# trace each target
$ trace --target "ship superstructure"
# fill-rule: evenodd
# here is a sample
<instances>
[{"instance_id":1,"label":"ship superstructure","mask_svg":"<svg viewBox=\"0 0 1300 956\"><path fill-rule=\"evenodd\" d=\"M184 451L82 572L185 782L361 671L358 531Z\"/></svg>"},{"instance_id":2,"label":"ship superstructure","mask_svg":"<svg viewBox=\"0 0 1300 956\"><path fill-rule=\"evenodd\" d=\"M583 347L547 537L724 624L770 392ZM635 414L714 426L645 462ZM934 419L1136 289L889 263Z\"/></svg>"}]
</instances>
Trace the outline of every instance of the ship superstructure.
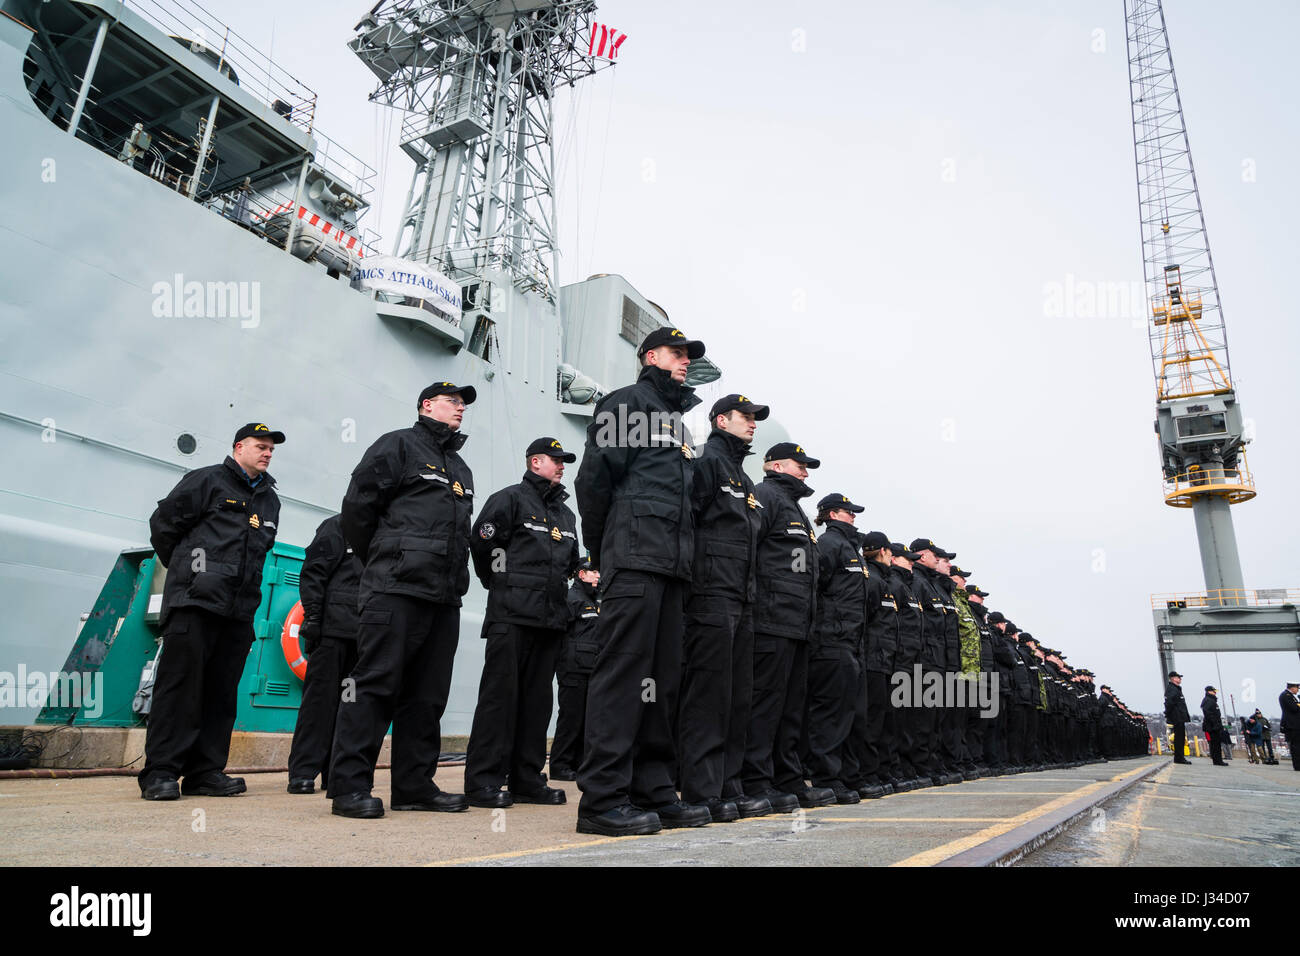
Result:
<instances>
[{"instance_id":1,"label":"ship superstructure","mask_svg":"<svg viewBox=\"0 0 1300 956\"><path fill-rule=\"evenodd\" d=\"M548 434L579 450L596 398L635 376L635 344L667 315L617 275L558 288L549 126L555 89L599 66L571 50L595 7L593 3L382 3L359 23L353 46L381 80L375 98L402 112L403 150L417 162L406 215L391 247L366 228L373 170L315 129L315 93L202 9L165 0L2 0L0 20L0 125L7 133L0 174L6 193L4 281L0 297L0 440L16 454L0 486L0 672L57 671L122 552L148 545L147 517L185 470L221 460L239 423L266 420L289 436L271 464L283 504L278 544L304 546L322 518L336 511L355 461L378 435L414 421L415 395L433 379L474 384L479 397L466 416L466 457L484 494L520 479L527 441ZM367 263L391 250L450 279L458 303L366 289L356 281ZM474 582L462 615L462 636L446 730L467 732L481 663L480 628L485 594ZM291 716L299 695L296 680L265 676L246 688L254 705ZM269 664L279 656L279 620L260 620L254 653ZM113 622L90 621L101 654L114 640ZM35 719L40 701L3 715L11 726ZM692 381L717 379L718 369L702 362ZM296 588L296 574L285 569L279 585Z\"/></svg>"}]
</instances>

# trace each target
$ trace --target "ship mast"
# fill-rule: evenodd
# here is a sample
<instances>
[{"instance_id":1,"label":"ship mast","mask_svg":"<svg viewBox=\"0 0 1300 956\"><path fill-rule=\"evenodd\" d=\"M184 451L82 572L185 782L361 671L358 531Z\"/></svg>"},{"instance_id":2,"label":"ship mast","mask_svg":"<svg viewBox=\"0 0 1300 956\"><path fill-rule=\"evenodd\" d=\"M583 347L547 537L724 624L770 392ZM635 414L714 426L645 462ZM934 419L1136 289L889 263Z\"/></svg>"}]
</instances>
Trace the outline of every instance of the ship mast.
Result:
<instances>
[{"instance_id":1,"label":"ship mast","mask_svg":"<svg viewBox=\"0 0 1300 956\"><path fill-rule=\"evenodd\" d=\"M558 261L554 177L553 105L556 89L591 75L610 63L591 57L578 38L587 32L596 6L593 0L381 0L359 24L350 46L380 80L371 99L404 112L399 144L416 165L394 248L395 255L427 264L461 281L493 272L509 276L517 291L555 301Z\"/></svg>"}]
</instances>

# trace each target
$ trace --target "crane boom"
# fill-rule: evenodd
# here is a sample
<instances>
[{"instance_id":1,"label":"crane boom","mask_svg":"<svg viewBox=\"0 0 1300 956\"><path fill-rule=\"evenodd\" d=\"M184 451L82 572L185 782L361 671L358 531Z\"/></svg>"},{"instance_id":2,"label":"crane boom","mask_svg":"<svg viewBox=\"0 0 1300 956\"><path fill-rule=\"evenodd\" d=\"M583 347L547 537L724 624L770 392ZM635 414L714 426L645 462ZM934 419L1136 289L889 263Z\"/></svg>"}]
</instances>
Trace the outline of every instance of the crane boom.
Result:
<instances>
[{"instance_id":1,"label":"crane boom","mask_svg":"<svg viewBox=\"0 0 1300 956\"><path fill-rule=\"evenodd\" d=\"M1200 197L1163 12L1160 0L1127 0L1126 15L1131 103L1145 281L1150 307L1148 326L1158 401L1230 393L1232 388L1226 333Z\"/></svg>"}]
</instances>

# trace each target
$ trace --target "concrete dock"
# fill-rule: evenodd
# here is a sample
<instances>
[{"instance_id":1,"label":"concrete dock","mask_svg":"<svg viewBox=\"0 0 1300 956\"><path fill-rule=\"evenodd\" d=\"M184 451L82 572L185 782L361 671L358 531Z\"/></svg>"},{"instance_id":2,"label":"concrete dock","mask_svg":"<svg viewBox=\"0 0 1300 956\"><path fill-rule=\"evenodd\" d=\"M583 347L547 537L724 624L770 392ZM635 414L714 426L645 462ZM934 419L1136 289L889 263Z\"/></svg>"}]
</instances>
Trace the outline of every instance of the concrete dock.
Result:
<instances>
[{"instance_id":1,"label":"concrete dock","mask_svg":"<svg viewBox=\"0 0 1300 956\"><path fill-rule=\"evenodd\" d=\"M1194 760L1190 766L1175 765L1170 761L1154 774L1139 781L1052 842L1023 858L1018 866L1300 866L1300 774L1291 767L1289 759L1282 759L1279 766L1252 765L1242 756L1231 761L1228 767L1216 767L1207 759Z\"/></svg>"},{"instance_id":2,"label":"concrete dock","mask_svg":"<svg viewBox=\"0 0 1300 956\"><path fill-rule=\"evenodd\" d=\"M497 811L474 809L457 814L388 811L380 820L351 820L331 815L324 795L288 795L284 773L247 774L248 793L232 798L187 797L163 804L142 801L134 778L0 779L0 865L132 866L605 865L870 865L874 866L1101 865L1293 864L1300 862L1300 775L1287 766L1255 767L1236 760L1230 768L1172 765L1168 757L1151 757L979 780L839 806L633 838L605 838L575 833L577 785L564 783L570 803L563 807L522 806ZM447 791L462 788L462 767L440 767L436 781ZM378 772L375 792L387 801L388 773Z\"/></svg>"}]
</instances>

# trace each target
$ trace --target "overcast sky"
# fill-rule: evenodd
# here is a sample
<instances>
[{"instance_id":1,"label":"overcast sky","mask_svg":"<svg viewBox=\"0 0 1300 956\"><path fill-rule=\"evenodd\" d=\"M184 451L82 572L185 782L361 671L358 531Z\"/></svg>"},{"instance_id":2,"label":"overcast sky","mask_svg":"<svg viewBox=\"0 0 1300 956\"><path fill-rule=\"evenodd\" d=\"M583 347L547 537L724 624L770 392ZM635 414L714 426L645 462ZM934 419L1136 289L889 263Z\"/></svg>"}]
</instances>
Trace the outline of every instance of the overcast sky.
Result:
<instances>
[{"instance_id":1,"label":"overcast sky","mask_svg":"<svg viewBox=\"0 0 1300 956\"><path fill-rule=\"evenodd\" d=\"M1204 589L1191 513L1163 505L1154 433L1154 388L1140 294L1142 278L1122 0L781 4L608 0L597 18L627 33L617 67L585 81L560 104L562 274L566 283L599 271L620 273L707 347L732 388L771 405L783 428L825 463L809 480L818 493L841 492L868 506L859 526L903 539L926 536L952 551L1008 617L1109 681L1133 708L1158 710L1162 685L1150 611L1151 594ZM1300 586L1300 574L1288 558L1295 532L1297 349L1295 157L1300 154L1293 42L1300 20L1295 3L1168 0L1165 9L1220 288L1238 397L1258 439L1249 449L1260 497L1233 509L1247 587ZM380 205L364 222L390 242L413 167L391 143L397 124L366 100L374 78L345 45L369 3L208 0L214 13L274 58L318 93L317 127L382 170ZM1219 684L1241 712L1250 689L1272 714L1284 679L1300 679L1300 659L1285 654L1179 656L1193 711L1206 683Z\"/></svg>"}]
</instances>

